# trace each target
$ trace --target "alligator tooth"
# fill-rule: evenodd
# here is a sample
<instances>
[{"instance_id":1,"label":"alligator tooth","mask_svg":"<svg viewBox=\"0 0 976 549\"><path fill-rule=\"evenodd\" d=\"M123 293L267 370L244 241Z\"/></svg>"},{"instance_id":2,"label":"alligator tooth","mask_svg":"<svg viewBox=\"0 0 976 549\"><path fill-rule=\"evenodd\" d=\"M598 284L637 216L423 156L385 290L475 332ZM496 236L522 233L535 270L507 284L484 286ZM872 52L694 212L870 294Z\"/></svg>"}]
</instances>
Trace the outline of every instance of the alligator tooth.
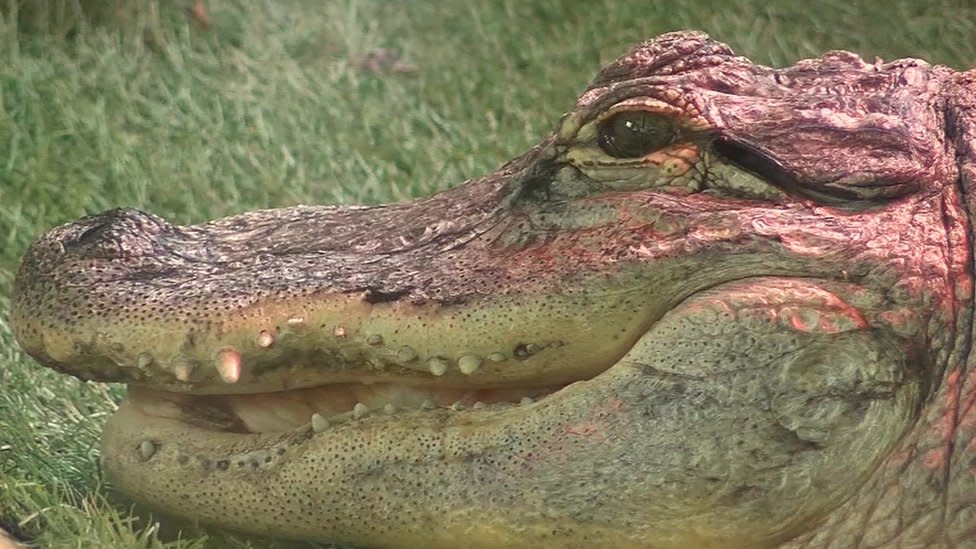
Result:
<instances>
[{"instance_id":1,"label":"alligator tooth","mask_svg":"<svg viewBox=\"0 0 976 549\"><path fill-rule=\"evenodd\" d=\"M432 410L436 408L436 403L431 399L425 399L421 404L421 409L426 410Z\"/></svg>"},{"instance_id":2,"label":"alligator tooth","mask_svg":"<svg viewBox=\"0 0 976 549\"><path fill-rule=\"evenodd\" d=\"M427 360L427 365L430 372L435 376L441 376L447 371L448 367L447 361L441 358L435 357Z\"/></svg>"},{"instance_id":3,"label":"alligator tooth","mask_svg":"<svg viewBox=\"0 0 976 549\"><path fill-rule=\"evenodd\" d=\"M479 401L477 401L472 405L472 409L482 409L486 407L486 406L483 402Z\"/></svg>"},{"instance_id":4,"label":"alligator tooth","mask_svg":"<svg viewBox=\"0 0 976 549\"><path fill-rule=\"evenodd\" d=\"M333 334L335 338L344 339L347 335L347 331L345 327L340 325L336 325L333 330Z\"/></svg>"},{"instance_id":5,"label":"alligator tooth","mask_svg":"<svg viewBox=\"0 0 976 549\"><path fill-rule=\"evenodd\" d=\"M401 362L411 362L417 359L418 356L415 350L408 346L401 346L397 353L397 360Z\"/></svg>"},{"instance_id":6,"label":"alligator tooth","mask_svg":"<svg viewBox=\"0 0 976 549\"><path fill-rule=\"evenodd\" d=\"M197 365L184 355L177 355L172 361L172 368L173 374L180 382L187 382L196 366Z\"/></svg>"},{"instance_id":7,"label":"alligator tooth","mask_svg":"<svg viewBox=\"0 0 976 549\"><path fill-rule=\"evenodd\" d=\"M388 403L384 406L383 410L387 415L391 415L395 413L396 412L396 408L394 404L392 403Z\"/></svg>"},{"instance_id":8,"label":"alligator tooth","mask_svg":"<svg viewBox=\"0 0 976 549\"><path fill-rule=\"evenodd\" d=\"M465 409L465 406L459 401L455 401L450 407L451 410L456 411L460 411Z\"/></svg>"},{"instance_id":9,"label":"alligator tooth","mask_svg":"<svg viewBox=\"0 0 976 549\"><path fill-rule=\"evenodd\" d=\"M365 416L369 414L369 408L365 404L361 402L357 402L353 409L352 414L353 419L360 419Z\"/></svg>"},{"instance_id":10,"label":"alligator tooth","mask_svg":"<svg viewBox=\"0 0 976 549\"><path fill-rule=\"evenodd\" d=\"M534 402L532 398L525 396L520 400L519 404L524 405L532 404Z\"/></svg>"},{"instance_id":11,"label":"alligator tooth","mask_svg":"<svg viewBox=\"0 0 976 549\"><path fill-rule=\"evenodd\" d=\"M156 444L152 441L148 440L144 440L139 444L138 449L141 458L145 461L149 460L155 453L157 449Z\"/></svg>"},{"instance_id":12,"label":"alligator tooth","mask_svg":"<svg viewBox=\"0 0 976 549\"><path fill-rule=\"evenodd\" d=\"M137 366L141 369L145 369L149 367L154 361L154 356L147 352L140 352L137 358Z\"/></svg>"},{"instance_id":13,"label":"alligator tooth","mask_svg":"<svg viewBox=\"0 0 976 549\"><path fill-rule=\"evenodd\" d=\"M272 346L275 342L275 338L273 334L267 330L261 330L258 336L257 341L257 345L263 348L268 348Z\"/></svg>"},{"instance_id":14,"label":"alligator tooth","mask_svg":"<svg viewBox=\"0 0 976 549\"><path fill-rule=\"evenodd\" d=\"M383 337L378 334L370 334L366 339L367 344L375 346L381 345L383 342Z\"/></svg>"},{"instance_id":15,"label":"alligator tooth","mask_svg":"<svg viewBox=\"0 0 976 549\"><path fill-rule=\"evenodd\" d=\"M189 381L193 368L192 364L185 362L178 362L174 367L174 376L180 381L184 383Z\"/></svg>"},{"instance_id":16,"label":"alligator tooth","mask_svg":"<svg viewBox=\"0 0 976 549\"><path fill-rule=\"evenodd\" d=\"M326 430L330 427L330 423L328 419L317 413L313 413L311 417L311 425L313 432L318 433L324 432Z\"/></svg>"},{"instance_id":17,"label":"alligator tooth","mask_svg":"<svg viewBox=\"0 0 976 549\"><path fill-rule=\"evenodd\" d=\"M216 360L216 367L222 380L227 383L235 383L240 379L242 367L240 354L234 349L230 348L226 348L218 352Z\"/></svg>"},{"instance_id":18,"label":"alligator tooth","mask_svg":"<svg viewBox=\"0 0 976 549\"><path fill-rule=\"evenodd\" d=\"M500 352L494 352L486 356L488 360L494 362L501 362L506 360L506 356Z\"/></svg>"},{"instance_id":19,"label":"alligator tooth","mask_svg":"<svg viewBox=\"0 0 976 549\"><path fill-rule=\"evenodd\" d=\"M293 317L286 320L286 323L291 326L297 326L303 324L306 320L302 317Z\"/></svg>"},{"instance_id":20,"label":"alligator tooth","mask_svg":"<svg viewBox=\"0 0 976 549\"><path fill-rule=\"evenodd\" d=\"M481 358L474 355L464 355L458 359L458 365L459 369L463 374L468 375L472 374L477 371L481 364Z\"/></svg>"}]
</instances>

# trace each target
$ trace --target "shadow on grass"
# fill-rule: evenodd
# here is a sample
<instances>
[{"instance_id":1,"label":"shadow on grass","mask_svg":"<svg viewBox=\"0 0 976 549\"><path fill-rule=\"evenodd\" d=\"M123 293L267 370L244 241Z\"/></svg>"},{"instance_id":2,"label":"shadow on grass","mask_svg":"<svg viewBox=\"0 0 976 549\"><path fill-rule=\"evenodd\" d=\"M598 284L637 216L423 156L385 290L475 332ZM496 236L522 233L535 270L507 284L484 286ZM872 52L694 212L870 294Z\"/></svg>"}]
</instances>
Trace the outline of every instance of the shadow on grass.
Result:
<instances>
[{"instance_id":1,"label":"shadow on grass","mask_svg":"<svg viewBox=\"0 0 976 549\"><path fill-rule=\"evenodd\" d=\"M29 542L25 535L19 529L15 520L3 517L0 517L0 549L18 549L23 546L19 542Z\"/></svg>"}]
</instances>

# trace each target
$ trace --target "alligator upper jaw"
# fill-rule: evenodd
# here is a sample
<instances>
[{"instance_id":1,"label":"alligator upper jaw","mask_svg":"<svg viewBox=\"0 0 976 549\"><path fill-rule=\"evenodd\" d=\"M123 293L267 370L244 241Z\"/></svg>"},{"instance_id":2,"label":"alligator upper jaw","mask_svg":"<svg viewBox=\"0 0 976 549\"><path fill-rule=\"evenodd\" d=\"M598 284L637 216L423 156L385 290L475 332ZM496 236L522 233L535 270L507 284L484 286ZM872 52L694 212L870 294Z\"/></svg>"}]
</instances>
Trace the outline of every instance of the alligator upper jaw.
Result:
<instances>
[{"instance_id":1,"label":"alligator upper jaw","mask_svg":"<svg viewBox=\"0 0 976 549\"><path fill-rule=\"evenodd\" d=\"M370 208L297 207L253 212L196 226L175 226L154 215L134 210L114 210L59 227L40 238L25 255L15 285L12 318L16 336L24 348L44 364L86 379L141 382L177 391L259 392L363 377L357 366L367 363L363 349L378 348L399 352L401 363L425 363L415 343L409 352L397 337L381 323L407 324L406 313L422 317L440 314L439 303L475 298L467 285L455 283L458 242L477 238L503 183L476 184L487 200L466 202L460 208L447 193L411 204ZM441 222L446 207L461 210L463 222ZM302 381L302 367L317 370ZM222 386L221 381L242 381L233 388ZM321 380L323 367L333 370ZM373 314L381 309L387 320Z\"/></svg>"},{"instance_id":2,"label":"alligator upper jaw","mask_svg":"<svg viewBox=\"0 0 976 549\"><path fill-rule=\"evenodd\" d=\"M636 279L651 276L681 281L683 274L618 269L595 253L589 262L565 261L557 239L572 238L575 230L587 238L601 238L593 229L619 230L619 217L613 208L633 208L633 198L625 195L591 207L583 200L565 217L580 226L547 225L536 218L538 203L518 204L527 179L552 177L544 168L555 153L552 138L487 177L412 203L371 207L296 207L250 212L198 225L177 226L147 212L117 209L57 227L35 242L24 256L13 294L12 323L20 345L43 364L84 379L126 382L176 402L175 395L257 394L298 418L341 411L289 404L295 397L273 398L301 388L305 397L329 387L397 386L404 392L388 400L364 396L356 401L372 408L417 407L429 399L441 405L520 401L599 374L621 357L657 317L702 281L661 286L651 297ZM207 409L202 424L236 401L191 399L185 410ZM222 420L232 430L251 430L234 413ZM356 402L344 403L341 412L350 414ZM195 414L164 412L171 417Z\"/></svg>"},{"instance_id":3,"label":"alligator upper jaw","mask_svg":"<svg viewBox=\"0 0 976 549\"><path fill-rule=\"evenodd\" d=\"M650 299L628 273L556 269L532 245L550 229L527 230L529 215L511 204L528 172L539 178L538 161L551 153L544 144L490 176L412 203L374 207L296 207L252 212L193 226L175 226L157 216L134 210L113 210L55 228L33 244L24 258L15 285L12 321L20 345L43 364L82 378L130 383L133 405L148 416L173 419L208 429L235 432L284 431L308 424L313 415L338 421L367 409L375 411L516 404L599 374L613 364L667 307L668 293ZM617 224L614 216L598 222Z\"/></svg>"}]
</instances>

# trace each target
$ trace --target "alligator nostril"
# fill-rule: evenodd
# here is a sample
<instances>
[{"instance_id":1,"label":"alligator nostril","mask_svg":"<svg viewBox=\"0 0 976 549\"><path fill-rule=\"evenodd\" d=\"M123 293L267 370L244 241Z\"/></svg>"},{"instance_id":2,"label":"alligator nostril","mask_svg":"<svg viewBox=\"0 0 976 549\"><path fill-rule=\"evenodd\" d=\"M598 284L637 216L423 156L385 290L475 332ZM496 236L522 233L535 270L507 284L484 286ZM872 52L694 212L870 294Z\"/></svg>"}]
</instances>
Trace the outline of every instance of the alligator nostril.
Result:
<instances>
[{"instance_id":1,"label":"alligator nostril","mask_svg":"<svg viewBox=\"0 0 976 549\"><path fill-rule=\"evenodd\" d=\"M83 248L91 245L96 244L102 240L101 236L106 230L108 225L100 223L95 223L86 229L79 235L70 237L64 241L66 248L73 249Z\"/></svg>"},{"instance_id":2,"label":"alligator nostril","mask_svg":"<svg viewBox=\"0 0 976 549\"><path fill-rule=\"evenodd\" d=\"M61 241L66 252L94 259L114 259L150 255L158 252L157 235L170 227L161 217L133 209L115 209L84 218L64 228L65 232Z\"/></svg>"}]
</instances>

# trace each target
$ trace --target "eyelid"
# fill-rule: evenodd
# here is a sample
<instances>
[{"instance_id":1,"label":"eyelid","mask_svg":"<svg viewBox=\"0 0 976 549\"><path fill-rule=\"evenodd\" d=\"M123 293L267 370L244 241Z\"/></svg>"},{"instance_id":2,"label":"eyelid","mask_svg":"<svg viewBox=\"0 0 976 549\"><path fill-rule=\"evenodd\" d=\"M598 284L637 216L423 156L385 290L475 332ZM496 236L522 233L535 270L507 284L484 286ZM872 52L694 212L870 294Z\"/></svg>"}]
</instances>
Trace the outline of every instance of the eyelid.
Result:
<instances>
[{"instance_id":1,"label":"eyelid","mask_svg":"<svg viewBox=\"0 0 976 549\"><path fill-rule=\"evenodd\" d=\"M600 113L592 120L588 124L598 124L621 112L643 111L660 116L674 118L677 124L681 124L682 111L674 106L652 98L632 98L616 104Z\"/></svg>"},{"instance_id":2,"label":"eyelid","mask_svg":"<svg viewBox=\"0 0 976 549\"><path fill-rule=\"evenodd\" d=\"M772 185L789 190L797 185L795 178L787 171L785 167L772 157L749 142L723 136L719 136L713 140L713 146L716 153L721 156L729 163L758 176Z\"/></svg>"},{"instance_id":3,"label":"eyelid","mask_svg":"<svg viewBox=\"0 0 976 549\"><path fill-rule=\"evenodd\" d=\"M727 136L719 136L713 140L713 150L727 162L755 175L771 185L795 196L801 196L825 205L853 209L862 209L880 202L866 199L851 191L835 188L825 188L817 189L803 183L775 158L746 140L735 139Z\"/></svg>"}]
</instances>

